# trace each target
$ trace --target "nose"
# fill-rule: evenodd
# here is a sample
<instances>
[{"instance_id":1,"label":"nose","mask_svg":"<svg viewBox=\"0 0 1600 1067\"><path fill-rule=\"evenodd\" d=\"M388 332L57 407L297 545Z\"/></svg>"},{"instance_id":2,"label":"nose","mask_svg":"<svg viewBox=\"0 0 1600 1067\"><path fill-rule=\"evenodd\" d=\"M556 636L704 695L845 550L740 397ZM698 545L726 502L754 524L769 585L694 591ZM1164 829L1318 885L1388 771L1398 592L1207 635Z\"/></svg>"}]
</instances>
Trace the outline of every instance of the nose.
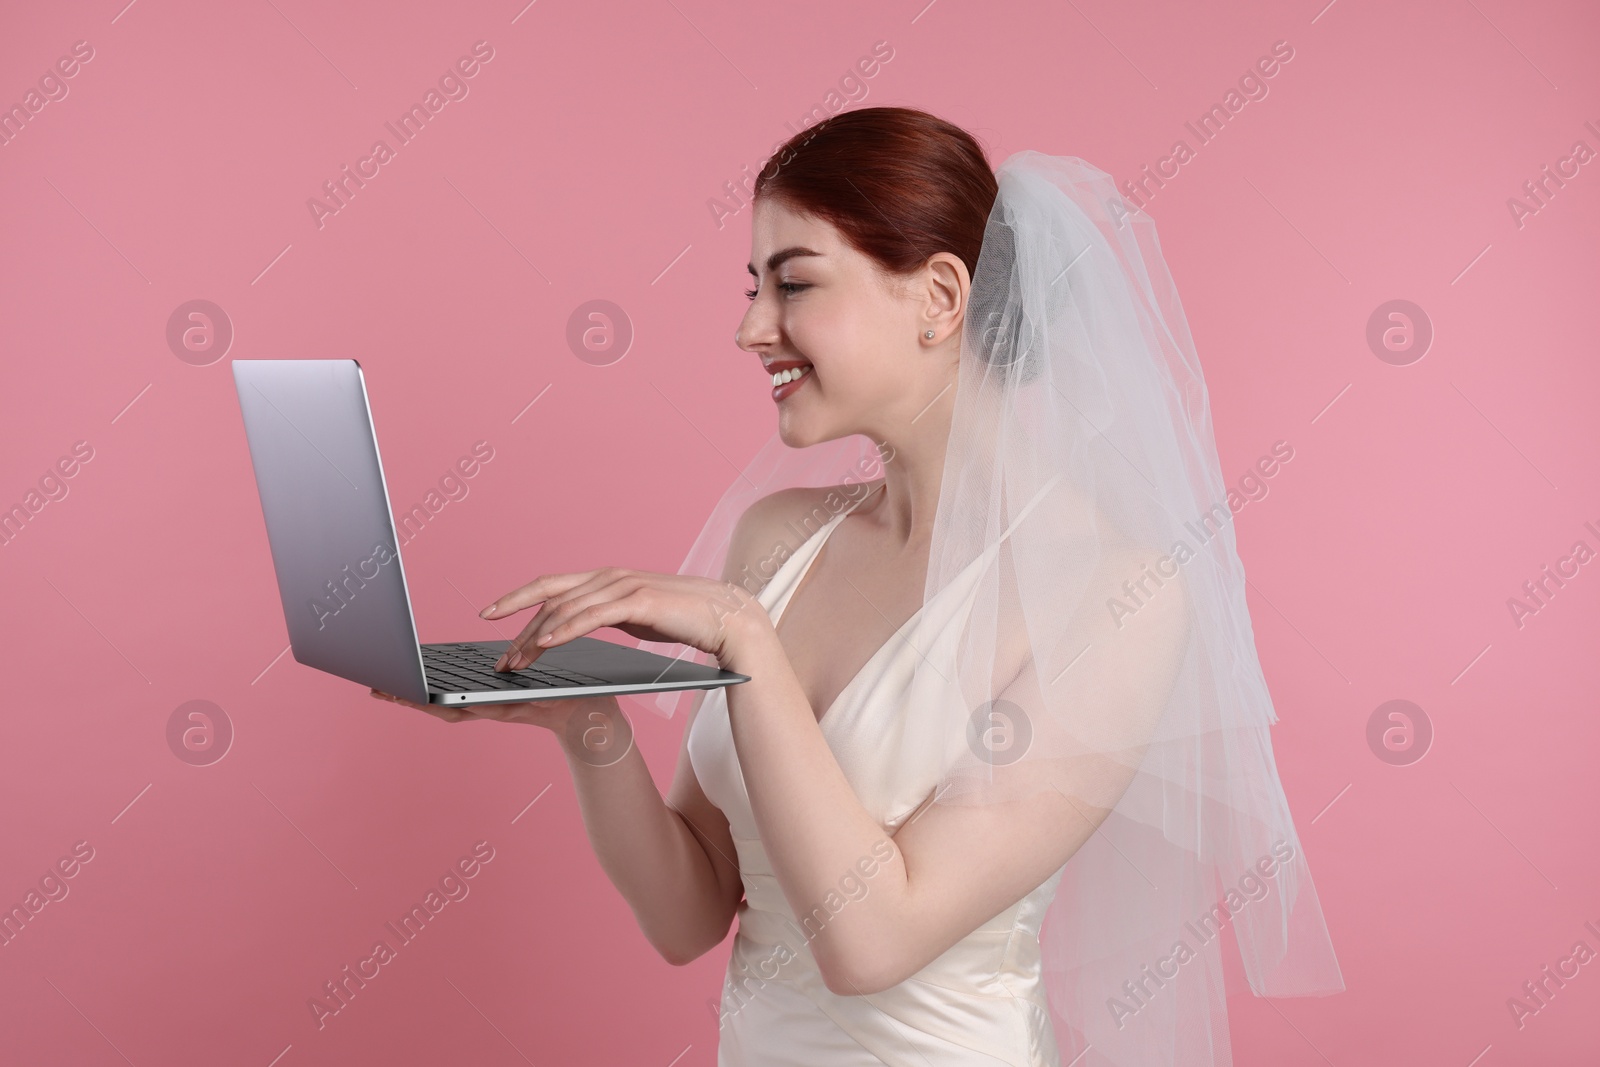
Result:
<instances>
[{"instance_id":1,"label":"nose","mask_svg":"<svg viewBox=\"0 0 1600 1067\"><path fill-rule=\"evenodd\" d=\"M766 307L767 302L759 296L750 304L735 333L735 345L746 352L757 351L757 346L771 344L777 340L776 318Z\"/></svg>"}]
</instances>

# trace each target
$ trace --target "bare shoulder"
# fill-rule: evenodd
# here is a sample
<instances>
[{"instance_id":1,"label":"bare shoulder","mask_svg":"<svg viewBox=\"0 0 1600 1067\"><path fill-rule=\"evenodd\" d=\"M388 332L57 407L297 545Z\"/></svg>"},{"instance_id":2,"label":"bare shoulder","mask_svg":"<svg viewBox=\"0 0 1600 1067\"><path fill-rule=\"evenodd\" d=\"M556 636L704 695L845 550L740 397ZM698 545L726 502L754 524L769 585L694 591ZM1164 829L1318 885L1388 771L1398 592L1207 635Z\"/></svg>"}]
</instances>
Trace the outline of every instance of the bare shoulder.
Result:
<instances>
[{"instance_id":1,"label":"bare shoulder","mask_svg":"<svg viewBox=\"0 0 1600 1067\"><path fill-rule=\"evenodd\" d=\"M791 487L764 496L748 507L737 522L731 536L723 577L741 585L752 594L759 591L782 563L825 524L860 500L879 483L875 481L815 487Z\"/></svg>"},{"instance_id":2,"label":"bare shoulder","mask_svg":"<svg viewBox=\"0 0 1600 1067\"><path fill-rule=\"evenodd\" d=\"M1130 613L1140 614L1151 636L1156 628L1170 640L1176 642L1187 635L1190 619L1191 599L1186 578L1179 563L1164 549L1151 546L1125 544L1106 547L1103 551L1099 573L1108 603L1118 599Z\"/></svg>"}]
</instances>

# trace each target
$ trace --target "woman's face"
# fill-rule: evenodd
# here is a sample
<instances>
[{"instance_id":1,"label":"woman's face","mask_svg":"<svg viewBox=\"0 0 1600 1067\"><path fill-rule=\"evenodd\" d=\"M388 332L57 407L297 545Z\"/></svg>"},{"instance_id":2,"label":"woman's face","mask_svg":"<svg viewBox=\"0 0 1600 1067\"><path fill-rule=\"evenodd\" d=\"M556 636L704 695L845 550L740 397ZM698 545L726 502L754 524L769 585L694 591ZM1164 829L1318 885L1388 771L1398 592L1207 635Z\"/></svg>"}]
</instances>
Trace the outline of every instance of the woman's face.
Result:
<instances>
[{"instance_id":1,"label":"woman's face","mask_svg":"<svg viewBox=\"0 0 1600 1067\"><path fill-rule=\"evenodd\" d=\"M778 408L780 435L786 444L799 448L860 432L878 441L893 440L954 378L957 345L949 344L966 297L965 267L949 253L933 256L928 267L907 279L889 278L867 257L848 245L832 223L796 212L774 198L757 199L753 213L751 303L735 337L740 348L759 356L762 364L750 366L753 384L770 392ZM799 373L797 380L774 388L770 384L772 371ZM932 341L922 336L928 328L936 331Z\"/></svg>"}]
</instances>

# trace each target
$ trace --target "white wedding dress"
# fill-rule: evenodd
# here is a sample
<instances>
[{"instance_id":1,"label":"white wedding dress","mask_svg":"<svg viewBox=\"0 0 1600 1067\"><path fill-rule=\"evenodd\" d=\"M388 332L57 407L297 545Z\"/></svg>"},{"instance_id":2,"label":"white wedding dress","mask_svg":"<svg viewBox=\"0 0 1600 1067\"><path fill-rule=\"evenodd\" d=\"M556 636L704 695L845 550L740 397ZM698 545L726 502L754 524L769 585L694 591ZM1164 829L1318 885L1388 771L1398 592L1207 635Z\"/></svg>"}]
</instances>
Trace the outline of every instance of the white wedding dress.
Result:
<instances>
[{"instance_id":1,"label":"white wedding dress","mask_svg":"<svg viewBox=\"0 0 1600 1067\"><path fill-rule=\"evenodd\" d=\"M756 826L730 731L725 691L709 691L690 730L688 754L703 791L728 819L745 890L721 1002L718 1067L850 1067L885 1064L891 1067L1059 1067L1060 1060L1041 975L1040 927L1065 868L1059 869L1033 891L974 930L916 974L888 990L865 996L840 996L825 988L807 940L777 881ZM980 557L968 571L933 598L874 654L826 711L818 726L863 807L891 836L932 792L942 770L934 756L921 766L893 765L903 731L914 728L919 701L912 689L918 650L956 639L985 557ZM775 623L826 539L849 512L848 508L826 522L783 564L757 597ZM871 879L858 879L851 893L871 892ZM833 906L851 906L843 892Z\"/></svg>"}]
</instances>

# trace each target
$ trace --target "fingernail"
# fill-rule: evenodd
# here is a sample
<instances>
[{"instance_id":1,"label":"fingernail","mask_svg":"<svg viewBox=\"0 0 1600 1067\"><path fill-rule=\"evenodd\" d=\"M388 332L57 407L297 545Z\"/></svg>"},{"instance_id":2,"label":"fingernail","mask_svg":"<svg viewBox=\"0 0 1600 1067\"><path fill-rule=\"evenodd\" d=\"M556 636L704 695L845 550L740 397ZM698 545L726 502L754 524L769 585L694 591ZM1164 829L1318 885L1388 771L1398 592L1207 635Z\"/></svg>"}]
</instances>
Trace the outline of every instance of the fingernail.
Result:
<instances>
[{"instance_id":1,"label":"fingernail","mask_svg":"<svg viewBox=\"0 0 1600 1067\"><path fill-rule=\"evenodd\" d=\"M496 604L491 604L479 613L480 618L486 618L495 610Z\"/></svg>"},{"instance_id":2,"label":"fingernail","mask_svg":"<svg viewBox=\"0 0 1600 1067\"><path fill-rule=\"evenodd\" d=\"M539 638L536 643L537 645L542 646L549 644L553 639L553 633L548 633Z\"/></svg>"}]
</instances>

